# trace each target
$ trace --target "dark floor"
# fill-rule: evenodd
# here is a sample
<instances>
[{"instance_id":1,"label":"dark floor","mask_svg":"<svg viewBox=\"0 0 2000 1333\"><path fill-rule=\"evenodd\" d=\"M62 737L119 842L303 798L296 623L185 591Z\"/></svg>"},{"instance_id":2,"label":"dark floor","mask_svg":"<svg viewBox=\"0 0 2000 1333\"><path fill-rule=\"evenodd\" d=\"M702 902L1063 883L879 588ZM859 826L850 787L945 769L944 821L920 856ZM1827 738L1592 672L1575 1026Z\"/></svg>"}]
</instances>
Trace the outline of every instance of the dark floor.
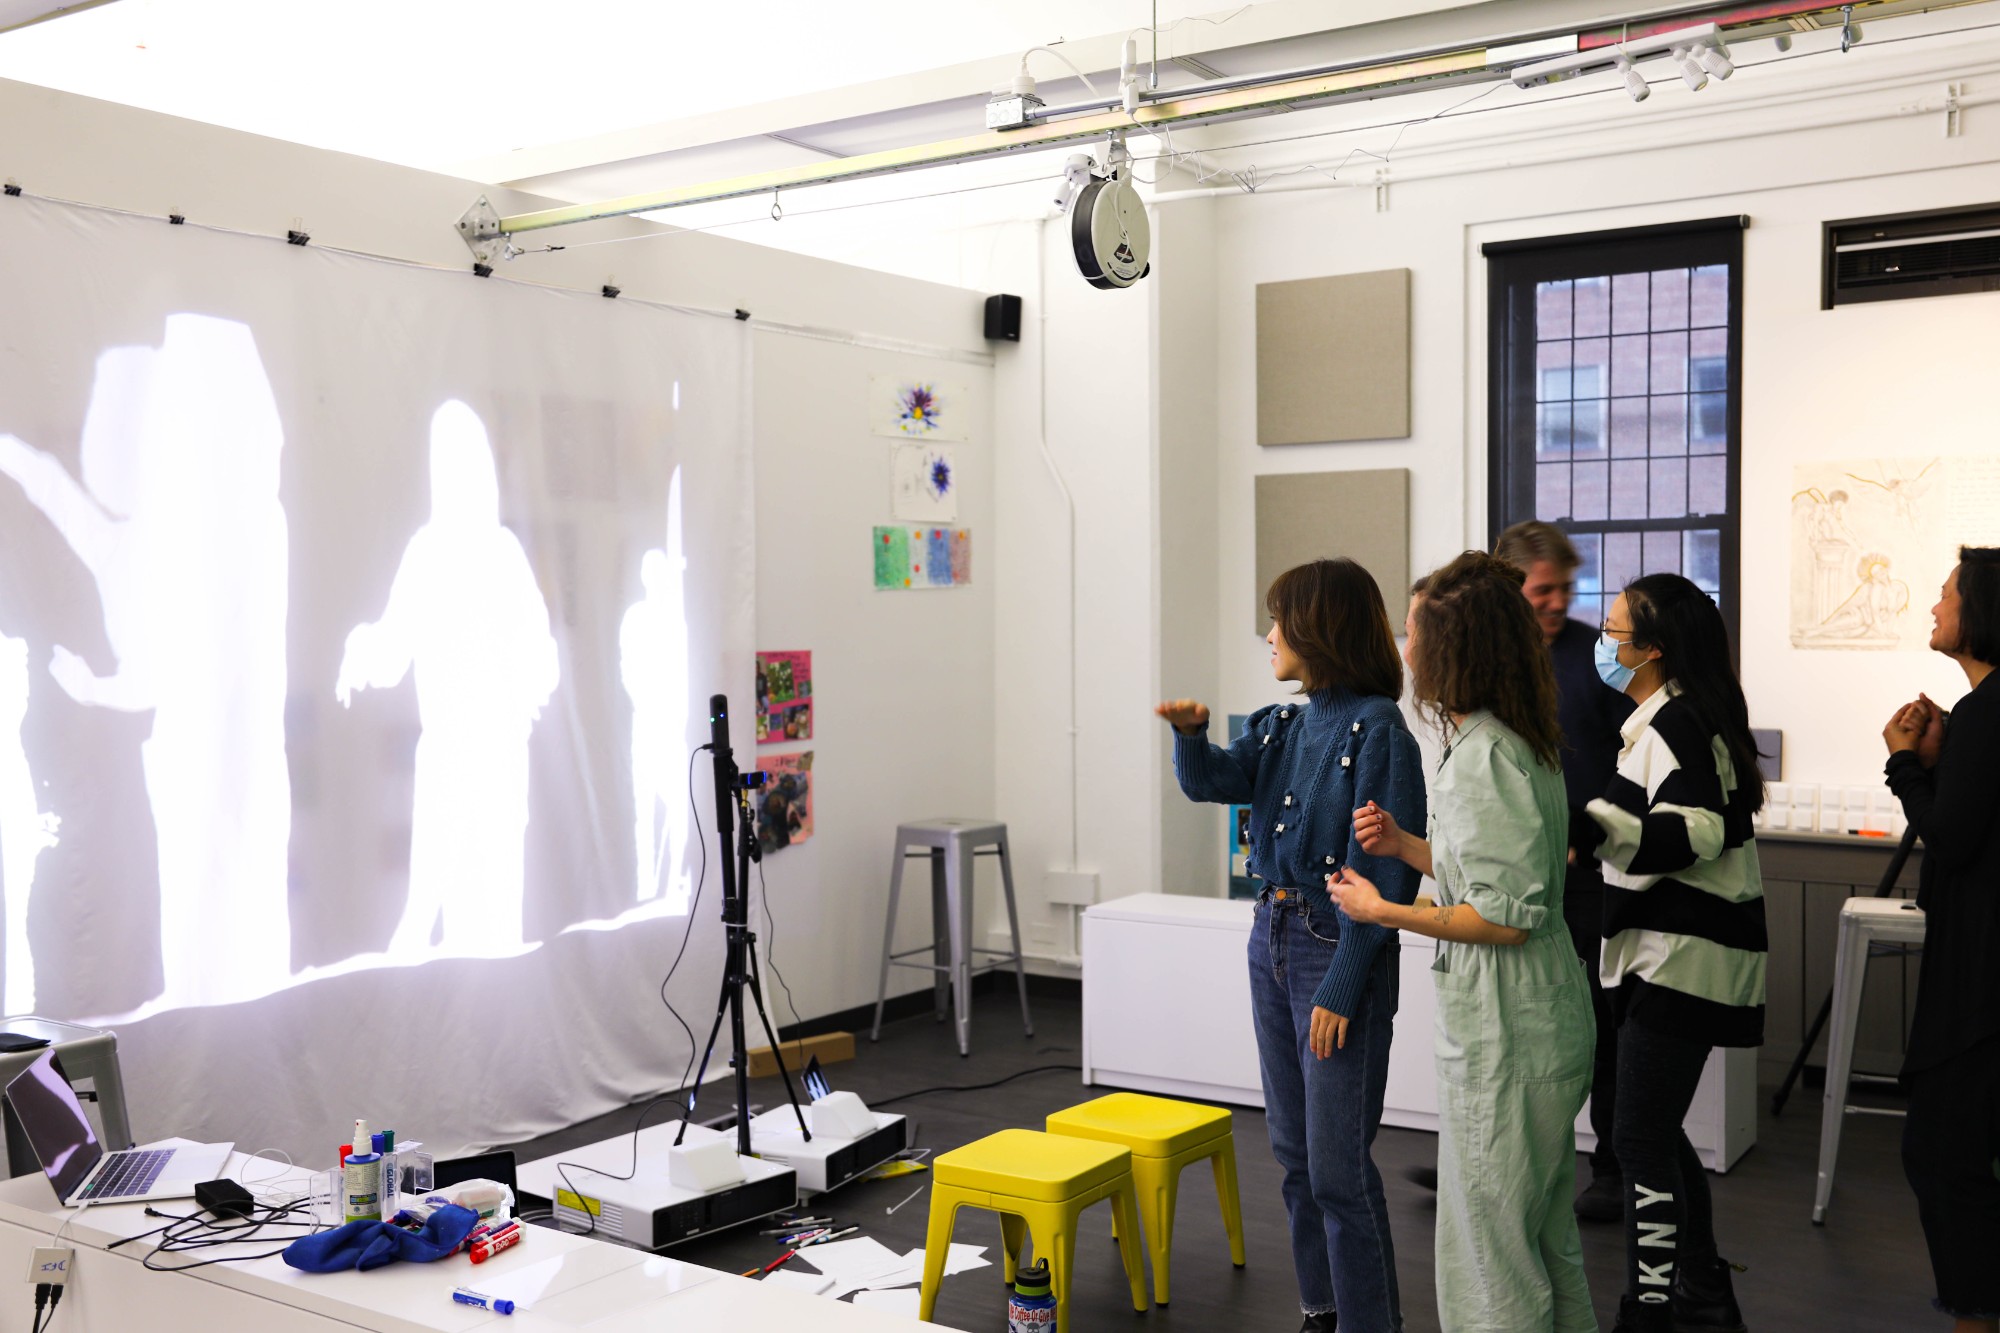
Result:
<instances>
[{"instance_id":1,"label":"dark floor","mask_svg":"<svg viewBox=\"0 0 2000 1333\"><path fill-rule=\"evenodd\" d=\"M1722 1253L1750 1270L1736 1277L1739 1296L1753 1333L1944 1329L1945 1321L1928 1310L1929 1272L1912 1198L1901 1176L1897 1145L1902 1121L1874 1116L1848 1117L1834 1202L1824 1229L1811 1226L1820 1103L1816 1089L1802 1088L1781 1120L1768 1115L1768 1087L1760 1100L1759 1144L1726 1176L1710 1176ZM1179 1199L1170 1307L1135 1316L1103 1207L1101 1248L1080 1247L1071 1318L1077 1333L1129 1329L1293 1333L1299 1322L1277 1167L1269 1153L1261 1111L1235 1108L1235 1134L1249 1261L1245 1270L1232 1269L1209 1172L1186 1171ZM958 1057L950 1028L924 1016L886 1025L879 1046L860 1036L857 1060L828 1068L835 1083L873 1101L923 1087L983 1083L1038 1065L1078 1063L1081 1006L1073 997L1036 997L1036 1037L1024 1040L1011 996L991 993L977 1001L971 1059ZM915 1143L942 1152L1006 1127L1040 1127L1045 1114L1107 1090L1083 1088L1074 1071L1031 1074L994 1090L931 1094L887 1106L911 1117ZM1386 1184L1408 1333L1437 1331L1432 1262L1433 1201L1404 1171L1434 1163L1434 1135L1384 1128L1375 1150ZM820 1199L818 1207L900 1253L925 1244L928 1174L850 1185ZM962 1212L957 1240L986 1246L995 1266L944 1280L936 1322L973 1333L1005 1329L1006 1295L999 1276L997 1220ZM674 1247L673 1256L734 1272L767 1263L781 1252L750 1228ZM1618 1228L1585 1223L1582 1240L1601 1319L1608 1330L1622 1283L1623 1259ZM628 1108L516 1147L523 1162L631 1130L635 1111ZM776 1078L752 1083L753 1099L768 1105L784 1098ZM729 1085L717 1082L704 1091L703 1111L725 1111ZM922 1185L925 1192L890 1214L887 1210Z\"/></svg>"}]
</instances>

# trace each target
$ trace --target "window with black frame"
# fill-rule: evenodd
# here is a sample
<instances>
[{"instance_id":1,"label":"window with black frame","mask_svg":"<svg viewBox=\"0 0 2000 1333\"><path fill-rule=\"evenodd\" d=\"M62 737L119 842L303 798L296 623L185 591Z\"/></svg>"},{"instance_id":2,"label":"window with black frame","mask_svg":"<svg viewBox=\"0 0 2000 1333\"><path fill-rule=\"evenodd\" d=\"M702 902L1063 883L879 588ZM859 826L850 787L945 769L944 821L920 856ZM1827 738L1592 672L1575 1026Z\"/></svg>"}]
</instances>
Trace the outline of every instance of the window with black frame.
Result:
<instances>
[{"instance_id":1,"label":"window with black frame","mask_svg":"<svg viewBox=\"0 0 2000 1333\"><path fill-rule=\"evenodd\" d=\"M1735 218L1486 245L1489 287L1491 537L1515 522L1538 517L1564 528L1582 557L1572 615L1595 626L1621 587L1643 573L1680 572L1716 597L1733 635L1737 621L1742 229L1745 219Z\"/></svg>"}]
</instances>

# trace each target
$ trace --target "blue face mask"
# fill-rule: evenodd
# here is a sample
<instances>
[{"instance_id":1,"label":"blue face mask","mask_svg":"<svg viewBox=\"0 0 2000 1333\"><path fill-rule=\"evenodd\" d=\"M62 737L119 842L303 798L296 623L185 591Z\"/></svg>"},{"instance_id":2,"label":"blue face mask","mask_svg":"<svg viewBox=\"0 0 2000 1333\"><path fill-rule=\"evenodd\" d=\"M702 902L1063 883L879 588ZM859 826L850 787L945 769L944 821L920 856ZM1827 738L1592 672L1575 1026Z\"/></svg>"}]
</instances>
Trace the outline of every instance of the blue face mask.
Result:
<instances>
[{"instance_id":1,"label":"blue face mask","mask_svg":"<svg viewBox=\"0 0 2000 1333\"><path fill-rule=\"evenodd\" d=\"M1621 645L1608 634L1603 634L1596 642L1594 648L1595 667L1600 678L1607 686L1622 693L1635 676L1636 669L1627 667L1618 662L1617 655Z\"/></svg>"}]
</instances>

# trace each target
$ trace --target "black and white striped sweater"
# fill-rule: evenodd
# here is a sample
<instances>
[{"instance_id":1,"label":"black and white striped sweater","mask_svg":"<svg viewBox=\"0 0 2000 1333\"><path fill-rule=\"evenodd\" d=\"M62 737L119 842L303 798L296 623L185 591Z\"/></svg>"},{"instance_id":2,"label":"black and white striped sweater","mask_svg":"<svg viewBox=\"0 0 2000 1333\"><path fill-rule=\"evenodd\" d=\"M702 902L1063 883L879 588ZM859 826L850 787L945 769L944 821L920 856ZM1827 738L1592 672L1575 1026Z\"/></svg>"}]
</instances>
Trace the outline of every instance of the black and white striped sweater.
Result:
<instances>
[{"instance_id":1,"label":"black and white striped sweater","mask_svg":"<svg viewBox=\"0 0 2000 1333\"><path fill-rule=\"evenodd\" d=\"M1606 884L1601 983L1616 995L1617 1012L1654 1028L1720 1046L1762 1045L1768 945L1760 865L1754 837L1752 784L1739 782L1726 747L1670 685L1642 703L1620 729L1624 744L1607 794L1586 807L1605 837L1598 848Z\"/></svg>"}]
</instances>

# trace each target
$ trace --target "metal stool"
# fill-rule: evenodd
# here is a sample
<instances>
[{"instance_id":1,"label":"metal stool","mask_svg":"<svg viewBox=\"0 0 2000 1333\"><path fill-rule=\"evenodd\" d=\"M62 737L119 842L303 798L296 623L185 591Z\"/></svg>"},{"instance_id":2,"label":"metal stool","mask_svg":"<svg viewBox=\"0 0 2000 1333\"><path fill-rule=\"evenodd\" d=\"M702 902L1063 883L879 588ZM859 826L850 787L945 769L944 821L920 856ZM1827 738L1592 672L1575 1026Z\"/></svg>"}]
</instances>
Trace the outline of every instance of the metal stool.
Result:
<instances>
[{"instance_id":1,"label":"metal stool","mask_svg":"<svg viewBox=\"0 0 2000 1333\"><path fill-rule=\"evenodd\" d=\"M946 991L950 988L961 1056L969 1055L971 979L977 973L1012 963L1016 974L1025 1033L1033 1036L1005 823L941 817L899 825L892 869L882 968L871 1041L879 1039L891 965L921 968L935 973L935 1014L940 1021L945 1017ZM972 946L974 856L999 857L1013 948L1012 953ZM904 863L909 856L926 856L931 863L933 943L896 954L893 948ZM928 950L932 955L929 963L905 962L901 959ZM974 954L994 955L991 961L974 965Z\"/></svg>"},{"instance_id":2,"label":"metal stool","mask_svg":"<svg viewBox=\"0 0 2000 1333\"><path fill-rule=\"evenodd\" d=\"M117 1054L115 1032L32 1016L0 1017L0 1030L48 1040L71 1083L89 1079L97 1103L105 1150L125 1149L133 1144ZM16 1123L10 1107L4 1114L9 1176L30 1173L40 1170L37 1157ZM45 1048L0 1053L0 1086L5 1084L37 1059Z\"/></svg>"},{"instance_id":3,"label":"metal stool","mask_svg":"<svg viewBox=\"0 0 2000 1333\"><path fill-rule=\"evenodd\" d=\"M1813 1223L1822 1226L1831 1194L1844 1116L1848 1114L1904 1115L1900 1110L1854 1106L1847 1102L1853 1059L1853 1049L1867 964L1870 957L1906 953L1909 945L1923 943L1926 915L1911 901L1889 898L1861 897L1847 899L1840 915L1822 1117L1821 1140Z\"/></svg>"}]
</instances>

